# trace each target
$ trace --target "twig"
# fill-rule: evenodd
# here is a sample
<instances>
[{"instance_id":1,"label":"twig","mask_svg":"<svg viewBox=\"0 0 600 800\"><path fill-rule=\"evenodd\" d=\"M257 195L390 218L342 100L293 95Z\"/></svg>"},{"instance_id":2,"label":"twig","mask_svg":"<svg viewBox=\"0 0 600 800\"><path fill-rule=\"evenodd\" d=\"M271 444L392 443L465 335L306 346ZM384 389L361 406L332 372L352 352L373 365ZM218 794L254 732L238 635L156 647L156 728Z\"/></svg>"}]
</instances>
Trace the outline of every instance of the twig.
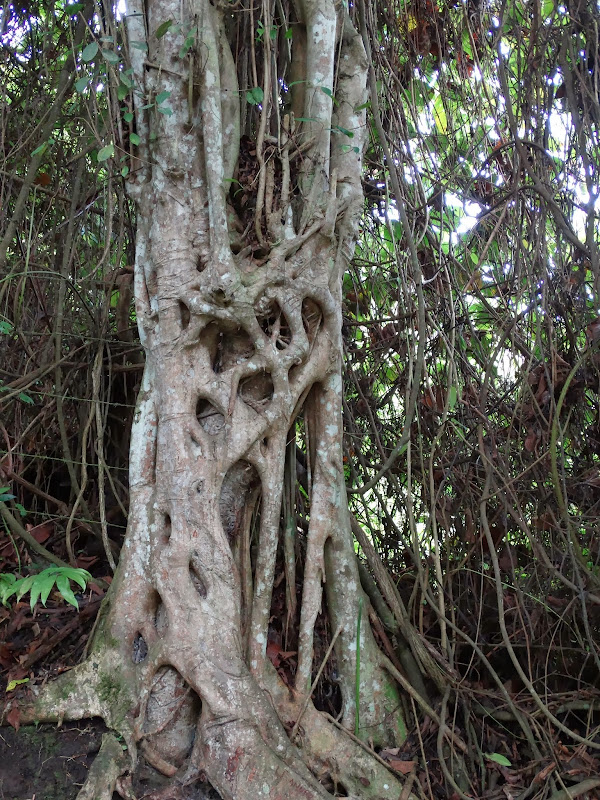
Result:
<instances>
[{"instance_id":1,"label":"twig","mask_svg":"<svg viewBox=\"0 0 600 800\"><path fill-rule=\"evenodd\" d=\"M382 765L396 777L402 774L392 768L391 764L387 762L370 747L348 730L331 715L327 713L323 713L323 717L330 722L364 750L373 758ZM410 797L414 797L412 794Z\"/></svg>"},{"instance_id":2,"label":"twig","mask_svg":"<svg viewBox=\"0 0 600 800\"><path fill-rule=\"evenodd\" d=\"M321 675L334 646L336 640L340 634L344 626L339 625L332 638L331 642L323 659L309 693L306 698L297 720L291 732L290 740L293 742L295 738L301 720L305 712L312 695L317 685Z\"/></svg>"},{"instance_id":3,"label":"twig","mask_svg":"<svg viewBox=\"0 0 600 800\"><path fill-rule=\"evenodd\" d=\"M600 777L588 778L573 786L567 787L556 792L551 795L547 800L570 800L595 788L600 787Z\"/></svg>"},{"instance_id":4,"label":"twig","mask_svg":"<svg viewBox=\"0 0 600 800\"><path fill-rule=\"evenodd\" d=\"M21 524L12 514L3 502L0 502L0 514L7 525L11 532L25 541L29 547L49 562L64 568L70 566L54 555L39 543L35 539Z\"/></svg>"}]
</instances>

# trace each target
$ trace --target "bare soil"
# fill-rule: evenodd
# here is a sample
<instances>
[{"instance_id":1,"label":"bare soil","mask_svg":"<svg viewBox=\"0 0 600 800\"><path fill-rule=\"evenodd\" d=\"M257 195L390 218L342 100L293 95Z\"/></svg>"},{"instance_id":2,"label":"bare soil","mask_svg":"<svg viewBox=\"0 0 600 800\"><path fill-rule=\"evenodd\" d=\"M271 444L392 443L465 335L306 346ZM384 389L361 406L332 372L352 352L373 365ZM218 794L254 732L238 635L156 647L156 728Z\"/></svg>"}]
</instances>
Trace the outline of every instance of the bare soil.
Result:
<instances>
[{"instance_id":1,"label":"bare soil","mask_svg":"<svg viewBox=\"0 0 600 800\"><path fill-rule=\"evenodd\" d=\"M17 731L9 726L0 728L0 800L74 800L85 781L89 767L100 749L102 734L108 729L99 719L75 723L66 723L59 727L53 725L23 726ZM167 785L167 779L142 762L133 780L133 786L136 797L157 800ZM171 789L168 794L169 800L211 800L218 797L207 783L197 782L191 785ZM115 793L112 800L120 800L120 796Z\"/></svg>"},{"instance_id":2,"label":"bare soil","mask_svg":"<svg viewBox=\"0 0 600 800\"><path fill-rule=\"evenodd\" d=\"M85 780L89 767L100 747L102 734L107 730L102 722L94 720L80 723L66 723L60 727L50 725L22 726L18 731L8 726L0 728L0 800L70 800L76 796Z\"/></svg>"}]
</instances>

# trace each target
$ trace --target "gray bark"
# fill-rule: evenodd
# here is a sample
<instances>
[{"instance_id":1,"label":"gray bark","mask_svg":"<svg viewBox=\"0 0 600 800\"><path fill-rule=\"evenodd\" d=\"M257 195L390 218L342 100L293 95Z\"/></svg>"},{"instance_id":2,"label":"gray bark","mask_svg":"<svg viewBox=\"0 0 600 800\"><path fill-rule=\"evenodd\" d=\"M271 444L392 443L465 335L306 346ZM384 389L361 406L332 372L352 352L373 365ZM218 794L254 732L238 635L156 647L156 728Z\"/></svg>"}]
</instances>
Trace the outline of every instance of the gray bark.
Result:
<instances>
[{"instance_id":1,"label":"gray bark","mask_svg":"<svg viewBox=\"0 0 600 800\"><path fill-rule=\"evenodd\" d=\"M204 772L223 798L292 797L321 798L341 784L349 796L398 798L399 782L360 742L394 747L406 736L398 697L369 627L368 601L360 586L347 507L342 460L341 279L355 246L362 199L360 169L365 135L366 63L362 43L341 3L298 1L291 56L302 76L302 123L274 99L280 87L268 34L262 40L264 97L256 129L257 173L255 219L243 238L229 192L239 151L241 92L237 84L235 60L227 42L228 5L199 0L184 8L179 2L151 0L128 7L128 41L148 44L147 52L130 47L139 99L135 126L142 139L129 187L139 213L134 295L146 363L131 443L131 503L128 534L106 612L100 624L90 659L72 675L69 700L46 694L43 702L67 715L99 713L124 736L133 760L139 749L154 767L182 781ZM299 415L303 415L311 480L301 599L295 593L294 525L282 519L287 441ZM300 603L297 666L294 686L286 686L266 655L278 543L284 531L289 619ZM323 602L336 637L334 652L343 700L339 726L315 709L309 697L314 664L314 627ZM183 38L198 27L192 54L179 57ZM158 38L154 32L168 19L181 27ZM262 21L269 32L272 12L266 3ZM151 103L164 90L171 94L161 107ZM255 544L250 533L252 518L260 520Z\"/></svg>"}]
</instances>

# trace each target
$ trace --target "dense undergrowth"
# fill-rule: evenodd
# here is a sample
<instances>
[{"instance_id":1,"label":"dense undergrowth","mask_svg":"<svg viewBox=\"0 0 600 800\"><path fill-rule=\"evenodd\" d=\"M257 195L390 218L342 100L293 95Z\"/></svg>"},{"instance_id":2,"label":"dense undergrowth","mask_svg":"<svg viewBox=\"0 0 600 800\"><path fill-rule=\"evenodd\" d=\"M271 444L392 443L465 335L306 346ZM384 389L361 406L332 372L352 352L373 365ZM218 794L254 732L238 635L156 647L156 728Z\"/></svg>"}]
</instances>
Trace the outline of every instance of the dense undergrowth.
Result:
<instances>
[{"instance_id":1,"label":"dense undergrowth","mask_svg":"<svg viewBox=\"0 0 600 800\"><path fill-rule=\"evenodd\" d=\"M398 617L373 586L388 574L400 605L445 680L436 682L432 663L419 665L436 721L408 699L409 737L401 751L384 756L425 797L560 797L597 791L600 711L600 350L598 219L599 124L598 9L594 3L523 2L434 4L427 0L368 4L361 26L371 48L370 144L367 151L362 239L344 281L345 468L352 513L369 537L356 545L364 585L373 600L378 643L396 663L404 640ZM15 498L1 500L0 571L24 576L47 566L48 554L95 576L75 611L51 593L47 610L30 611L27 599L0 610L2 680L37 680L81 658L95 611L117 563L128 511L128 439L143 366L132 301L135 217L123 189L123 172L133 157L127 75L117 83L108 57L91 73L81 54L91 37L81 18L94 22L87 5L74 14L62 3L6 6L2 19L4 85L0 127L0 486ZM248 97L237 203L246 210L254 192L256 96ZM443 723L455 732L452 746L466 761L470 783L458 786L453 777L453 751L438 733ZM336 711L335 675L326 673L315 699L319 709ZM294 652L274 644L268 654L277 669L295 673ZM315 665L322 664L331 635L323 621L315 648ZM305 453L299 451L296 507L302 509ZM284 599L275 592L272 609L284 631ZM107 137L115 142L122 161L101 150ZM337 131L347 147L353 147L347 131ZM297 534L306 530L300 513Z\"/></svg>"}]
</instances>

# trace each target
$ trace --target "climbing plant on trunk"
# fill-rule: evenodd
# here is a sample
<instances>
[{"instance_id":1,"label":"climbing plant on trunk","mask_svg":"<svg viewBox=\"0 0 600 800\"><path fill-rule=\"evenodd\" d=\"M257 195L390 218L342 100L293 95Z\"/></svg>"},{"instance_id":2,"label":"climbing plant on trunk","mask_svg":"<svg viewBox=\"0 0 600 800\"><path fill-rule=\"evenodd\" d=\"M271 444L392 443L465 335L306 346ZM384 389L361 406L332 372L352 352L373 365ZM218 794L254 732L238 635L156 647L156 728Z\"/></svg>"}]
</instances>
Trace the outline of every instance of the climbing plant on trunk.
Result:
<instances>
[{"instance_id":1,"label":"climbing plant on trunk","mask_svg":"<svg viewBox=\"0 0 600 800\"><path fill-rule=\"evenodd\" d=\"M189 782L204 773L223 798L360 796L398 798L401 786L371 748L398 745L405 735L398 691L371 631L369 605L359 581L345 490L342 456L341 279L354 250L362 205L361 162L365 136L367 62L361 39L344 4L327 0L251 5L196 0L189 4L151 0L128 5L126 23L134 103L127 188L137 207L135 283L136 314L146 361L132 435L129 526L119 566L86 661L42 694L34 712L38 717L100 715L125 738L132 767L139 752L163 774ZM79 797L110 797L114 786L129 794L120 747L107 737L102 770L93 771ZM295 670L279 670L267 647L275 641L273 593L278 574L285 580L285 624L295 652ZM317 710L311 698L320 663L335 671L338 719ZM315 658L315 625L319 622L328 639Z\"/></svg>"}]
</instances>

